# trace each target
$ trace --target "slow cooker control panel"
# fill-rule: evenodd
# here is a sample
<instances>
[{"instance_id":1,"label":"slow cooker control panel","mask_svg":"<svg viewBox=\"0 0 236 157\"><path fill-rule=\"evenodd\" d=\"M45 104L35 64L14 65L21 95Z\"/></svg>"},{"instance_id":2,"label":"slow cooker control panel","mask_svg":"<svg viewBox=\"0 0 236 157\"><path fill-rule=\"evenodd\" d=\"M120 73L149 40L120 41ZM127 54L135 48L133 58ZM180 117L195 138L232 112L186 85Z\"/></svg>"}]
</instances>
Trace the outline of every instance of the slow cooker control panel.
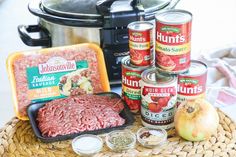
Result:
<instances>
[{"instance_id":1,"label":"slow cooker control panel","mask_svg":"<svg viewBox=\"0 0 236 157\"><path fill-rule=\"evenodd\" d=\"M128 32L127 25L132 22L135 21L139 21L143 19L145 14L143 8L137 7L136 2L137 1L129 1L129 3L126 2L128 1L119 0L117 1L112 2L114 3L105 3L103 4L105 5L99 4L100 10L104 16L104 25L100 32L101 46L103 50L105 58L109 79L111 85L116 84L121 84L121 59L129 54L128 49L129 51L128 44ZM104 6L109 4L111 5L109 9L107 11Z\"/></svg>"}]
</instances>

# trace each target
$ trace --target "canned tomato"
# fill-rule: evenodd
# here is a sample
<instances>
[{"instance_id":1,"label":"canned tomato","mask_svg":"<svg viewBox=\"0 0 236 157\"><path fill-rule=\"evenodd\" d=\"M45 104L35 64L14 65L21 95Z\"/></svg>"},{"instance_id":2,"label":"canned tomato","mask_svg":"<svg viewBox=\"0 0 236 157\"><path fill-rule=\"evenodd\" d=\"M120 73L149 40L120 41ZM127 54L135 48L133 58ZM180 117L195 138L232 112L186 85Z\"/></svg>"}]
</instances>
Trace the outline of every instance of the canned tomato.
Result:
<instances>
[{"instance_id":1,"label":"canned tomato","mask_svg":"<svg viewBox=\"0 0 236 157\"><path fill-rule=\"evenodd\" d=\"M177 108L183 101L187 100L199 98L204 98L205 96L206 89L207 71L207 65L202 62L196 60L192 60L191 63L189 70L187 72L178 75L178 89L177 104Z\"/></svg>"},{"instance_id":2,"label":"canned tomato","mask_svg":"<svg viewBox=\"0 0 236 157\"><path fill-rule=\"evenodd\" d=\"M192 14L189 12L182 10L170 10L156 15L156 46L155 50L156 54L156 66L160 68L160 70L170 73L175 74L181 73L187 71L190 66L190 62L191 40L191 32Z\"/></svg>"},{"instance_id":3,"label":"canned tomato","mask_svg":"<svg viewBox=\"0 0 236 157\"><path fill-rule=\"evenodd\" d=\"M131 64L130 63L130 58L129 56L122 58L122 97L130 109L132 113L137 113L140 111L141 99L141 91L140 86L141 74L143 70L149 68L146 66L142 67L138 67Z\"/></svg>"},{"instance_id":4,"label":"canned tomato","mask_svg":"<svg viewBox=\"0 0 236 157\"><path fill-rule=\"evenodd\" d=\"M140 66L146 66L150 65L152 61L153 51L153 24L149 22L143 21L139 21L137 22L133 22L128 25L129 33L129 45L130 57L130 61L133 65Z\"/></svg>"},{"instance_id":5,"label":"canned tomato","mask_svg":"<svg viewBox=\"0 0 236 157\"><path fill-rule=\"evenodd\" d=\"M158 73L158 72L155 67L144 71L141 75L141 79L140 83L141 87L141 117L143 125L149 127L153 128L160 127L164 129L169 129L173 127L174 115L175 111L175 107L177 96L177 80L176 76L172 75L165 75Z\"/></svg>"}]
</instances>

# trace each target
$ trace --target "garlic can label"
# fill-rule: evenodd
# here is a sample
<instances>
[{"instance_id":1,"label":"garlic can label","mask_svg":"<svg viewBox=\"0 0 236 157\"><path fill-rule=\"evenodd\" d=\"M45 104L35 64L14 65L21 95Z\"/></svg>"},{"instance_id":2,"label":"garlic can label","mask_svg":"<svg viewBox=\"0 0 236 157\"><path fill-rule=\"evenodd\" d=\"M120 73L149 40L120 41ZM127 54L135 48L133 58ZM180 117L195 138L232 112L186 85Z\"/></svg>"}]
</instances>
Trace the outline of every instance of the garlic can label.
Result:
<instances>
[{"instance_id":1,"label":"garlic can label","mask_svg":"<svg viewBox=\"0 0 236 157\"><path fill-rule=\"evenodd\" d=\"M141 94L142 98L141 105L141 113L142 119L145 123L162 127L166 129L170 129L173 125L172 124L174 120L175 106L177 98L177 90L176 81L175 84L171 84L163 87L164 86L155 87L157 86L151 86L147 84L142 82L141 84L144 84L141 89Z\"/></svg>"},{"instance_id":2,"label":"garlic can label","mask_svg":"<svg viewBox=\"0 0 236 157\"><path fill-rule=\"evenodd\" d=\"M189 68L190 64L191 39L191 21L184 24L176 24L170 25L164 24L158 21L156 23L156 50L155 48L156 56L156 65L166 71L173 72L179 72L184 71L184 70Z\"/></svg>"}]
</instances>

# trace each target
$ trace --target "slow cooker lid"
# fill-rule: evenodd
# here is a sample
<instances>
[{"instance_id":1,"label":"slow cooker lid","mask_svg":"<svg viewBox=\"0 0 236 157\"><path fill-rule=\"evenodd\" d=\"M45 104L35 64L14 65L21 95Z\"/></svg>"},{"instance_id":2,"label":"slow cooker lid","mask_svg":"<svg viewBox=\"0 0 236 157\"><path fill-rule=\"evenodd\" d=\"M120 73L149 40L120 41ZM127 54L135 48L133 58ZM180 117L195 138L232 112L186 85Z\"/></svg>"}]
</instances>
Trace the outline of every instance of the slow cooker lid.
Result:
<instances>
[{"instance_id":1,"label":"slow cooker lid","mask_svg":"<svg viewBox=\"0 0 236 157\"><path fill-rule=\"evenodd\" d=\"M102 16L97 12L96 8L96 4L97 0L42 0L41 3L42 6L44 10L50 14L51 14L64 17L69 17L86 18L99 18Z\"/></svg>"},{"instance_id":2,"label":"slow cooker lid","mask_svg":"<svg viewBox=\"0 0 236 157\"><path fill-rule=\"evenodd\" d=\"M110 6L108 6L105 4L111 4L116 1L120 1L120 0L42 0L41 3L43 9L50 14L63 17L84 18L102 18L102 16L98 11L96 7L97 2L101 3L101 1L103 2L108 11ZM157 11L167 6L171 1L172 0L130 0L133 1L137 1L136 5L137 4L143 6L145 13L146 14L153 14Z\"/></svg>"},{"instance_id":3,"label":"slow cooker lid","mask_svg":"<svg viewBox=\"0 0 236 157\"><path fill-rule=\"evenodd\" d=\"M171 1L172 0L140 0L141 5L142 4L145 11L145 13L153 13L167 6Z\"/></svg>"}]
</instances>

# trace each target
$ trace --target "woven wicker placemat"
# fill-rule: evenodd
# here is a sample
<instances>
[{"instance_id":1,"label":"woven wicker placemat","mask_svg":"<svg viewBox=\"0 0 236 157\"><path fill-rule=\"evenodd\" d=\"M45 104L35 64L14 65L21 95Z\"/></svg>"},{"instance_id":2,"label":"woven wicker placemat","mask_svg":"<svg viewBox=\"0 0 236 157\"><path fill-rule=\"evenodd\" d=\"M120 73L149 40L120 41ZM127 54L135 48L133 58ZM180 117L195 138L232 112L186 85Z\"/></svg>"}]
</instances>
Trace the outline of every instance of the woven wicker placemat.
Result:
<instances>
[{"instance_id":1,"label":"woven wicker placemat","mask_svg":"<svg viewBox=\"0 0 236 157\"><path fill-rule=\"evenodd\" d=\"M196 142L192 142L186 141L182 139L175 134L175 130L170 130L168 133L168 142L162 146L151 149L144 148L137 143L136 148L119 154L112 152L104 145L103 151L95 156L98 157L108 157L110 156L115 157L119 157L123 156L127 157L140 156L164 156L177 157L175 156L187 157L191 156L196 157L208 157L215 156L213 157L221 156L225 157L228 156L232 157L236 157L236 125L225 114L218 110L219 115L220 119L220 125L217 134L213 135L208 141ZM21 121L16 118L14 118L4 126L0 131L0 156L7 157L32 157L36 156L43 157L57 157L64 156L68 157L77 156L73 151L71 147L71 140L59 142L51 143L42 143L35 137L30 125L28 121ZM136 121L130 129L134 131L141 127L140 118L139 116L136 116ZM102 134L101 137L105 137Z\"/></svg>"}]
</instances>

